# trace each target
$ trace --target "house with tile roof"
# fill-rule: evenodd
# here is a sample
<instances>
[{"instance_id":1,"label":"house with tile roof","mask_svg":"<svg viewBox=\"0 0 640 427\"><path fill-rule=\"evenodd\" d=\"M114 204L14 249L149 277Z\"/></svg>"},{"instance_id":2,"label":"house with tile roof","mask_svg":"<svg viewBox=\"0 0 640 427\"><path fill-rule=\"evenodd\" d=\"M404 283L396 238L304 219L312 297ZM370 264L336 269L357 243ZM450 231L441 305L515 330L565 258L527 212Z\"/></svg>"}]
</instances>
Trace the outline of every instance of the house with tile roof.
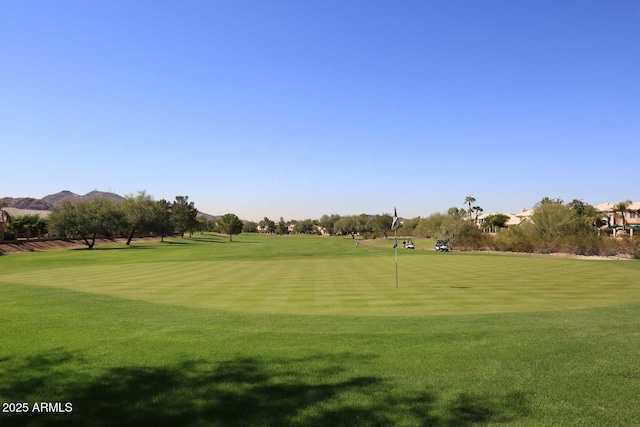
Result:
<instances>
[{"instance_id":1,"label":"house with tile roof","mask_svg":"<svg viewBox=\"0 0 640 427\"><path fill-rule=\"evenodd\" d=\"M629 229L632 236L636 232L640 232L640 202L632 202L623 213L615 210L616 203L605 203L594 206L597 211L603 214L603 219L606 219L607 223L607 227L615 229L621 229L624 223L624 228Z\"/></svg>"}]
</instances>

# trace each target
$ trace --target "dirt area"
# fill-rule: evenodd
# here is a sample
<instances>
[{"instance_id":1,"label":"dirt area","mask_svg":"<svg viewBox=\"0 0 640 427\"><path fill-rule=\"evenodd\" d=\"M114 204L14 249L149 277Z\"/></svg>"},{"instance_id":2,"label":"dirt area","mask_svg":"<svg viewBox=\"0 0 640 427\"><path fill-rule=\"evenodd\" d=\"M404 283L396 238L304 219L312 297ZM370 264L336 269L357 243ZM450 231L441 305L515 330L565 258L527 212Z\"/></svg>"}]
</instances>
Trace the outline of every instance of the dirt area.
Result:
<instances>
[{"instance_id":1,"label":"dirt area","mask_svg":"<svg viewBox=\"0 0 640 427\"><path fill-rule=\"evenodd\" d=\"M68 240L54 239L39 240L35 239L28 240L20 240L0 243L0 255L19 252L32 252L61 249L70 249L87 247L82 239L72 239ZM96 247L109 243L126 243L126 239L122 238L108 239L99 239L97 238L95 243ZM150 240L148 239L134 238L133 241Z\"/></svg>"},{"instance_id":2,"label":"dirt area","mask_svg":"<svg viewBox=\"0 0 640 427\"><path fill-rule=\"evenodd\" d=\"M591 256L579 255L564 253L553 253L549 254L539 254L542 256L560 257L572 259L600 260L633 260L632 256L626 254L622 254L615 256L594 256L596 255Z\"/></svg>"}]
</instances>

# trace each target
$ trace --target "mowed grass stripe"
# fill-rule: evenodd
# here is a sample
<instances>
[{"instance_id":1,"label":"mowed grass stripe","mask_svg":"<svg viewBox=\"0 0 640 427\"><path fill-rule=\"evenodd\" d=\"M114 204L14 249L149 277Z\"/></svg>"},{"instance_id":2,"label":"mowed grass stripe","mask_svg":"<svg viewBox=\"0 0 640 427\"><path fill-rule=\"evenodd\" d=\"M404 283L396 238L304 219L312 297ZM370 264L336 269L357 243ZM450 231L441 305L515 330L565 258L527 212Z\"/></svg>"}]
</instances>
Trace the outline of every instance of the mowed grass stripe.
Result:
<instances>
[{"instance_id":1,"label":"mowed grass stripe","mask_svg":"<svg viewBox=\"0 0 640 427\"><path fill-rule=\"evenodd\" d=\"M603 281L598 285L586 279L589 271L578 270L581 274L563 276L562 271L554 271L548 283L542 281L536 265L513 269L513 265L492 266L491 271L496 277L503 277L503 282L497 282L489 276L488 270L478 266L473 281L426 274L423 259L413 258L404 260L400 276L400 288L396 290L394 274L379 274L379 270L371 267L370 260L351 258L338 263L329 259L307 260L236 262L190 262L188 270L180 263L145 263L133 269L121 268L114 271L111 266L88 266L79 271L65 269L8 277L11 281L32 284L54 284L61 287L151 301L212 308L270 312L353 314L425 314L463 312L504 312L505 307L532 310L581 307L599 305L616 300L626 302L634 281L614 283ZM341 310L341 306L349 307L348 311ZM322 280L323 275L331 280Z\"/></svg>"},{"instance_id":2,"label":"mowed grass stripe","mask_svg":"<svg viewBox=\"0 0 640 427\"><path fill-rule=\"evenodd\" d=\"M217 240L187 241L179 245L166 245L147 243L144 250L69 251L63 254L24 254L44 259L40 269L2 271L3 280L39 286L52 286L146 301L214 309L271 313L366 315L419 315L549 310L614 305L640 300L640 264L633 262L588 261L553 258L467 253L443 253L399 250L399 289L395 288L395 252L389 248L355 248L350 240L338 238L281 238L270 236L248 236L249 243L221 243ZM64 254L71 260L65 267L58 261ZM313 256L313 245L318 245L319 256ZM11 258L19 265L24 257Z\"/></svg>"}]
</instances>

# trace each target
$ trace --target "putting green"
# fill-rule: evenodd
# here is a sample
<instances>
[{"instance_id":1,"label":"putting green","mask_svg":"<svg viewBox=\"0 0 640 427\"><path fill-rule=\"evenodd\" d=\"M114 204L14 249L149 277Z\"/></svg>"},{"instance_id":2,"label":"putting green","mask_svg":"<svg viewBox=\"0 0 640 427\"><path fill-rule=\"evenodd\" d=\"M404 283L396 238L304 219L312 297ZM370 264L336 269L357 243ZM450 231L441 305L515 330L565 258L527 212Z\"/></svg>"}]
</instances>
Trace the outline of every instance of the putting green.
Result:
<instances>
[{"instance_id":1,"label":"putting green","mask_svg":"<svg viewBox=\"0 0 640 427\"><path fill-rule=\"evenodd\" d=\"M600 261L474 253L437 253L429 251L399 251L399 287L396 288L394 251L390 248L356 247L350 239L319 237L292 238L273 236L239 235L232 244L217 236L206 236L191 240L174 240L178 244L140 243L125 249L122 244L91 251L58 251L47 253L10 255L21 258L11 270L2 270L2 281L7 283L54 287L159 303L232 311L271 313L348 315L430 315L558 310L620 305L640 301L640 263L633 261Z\"/></svg>"}]
</instances>

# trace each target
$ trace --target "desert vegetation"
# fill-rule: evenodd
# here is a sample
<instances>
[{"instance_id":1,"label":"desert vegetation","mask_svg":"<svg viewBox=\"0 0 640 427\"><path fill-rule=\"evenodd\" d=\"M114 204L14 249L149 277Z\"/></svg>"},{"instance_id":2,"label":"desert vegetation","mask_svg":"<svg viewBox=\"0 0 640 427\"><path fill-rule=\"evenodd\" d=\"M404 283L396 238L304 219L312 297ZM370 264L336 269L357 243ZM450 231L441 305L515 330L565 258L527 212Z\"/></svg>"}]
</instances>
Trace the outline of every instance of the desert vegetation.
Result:
<instances>
[{"instance_id":1,"label":"desert vegetation","mask_svg":"<svg viewBox=\"0 0 640 427\"><path fill-rule=\"evenodd\" d=\"M635 237L612 238L612 228L607 227L602 214L593 207L578 200L566 203L558 199L545 198L535 205L533 215L516 226L504 227L508 217L500 214L488 216L482 225L477 223L466 209L451 208L445 213L436 213L424 218L416 218L404 221L399 231L404 235L448 240L455 250L488 250L533 253L550 253L557 252L591 256L591 255L610 256L625 254L636 259L640 259L640 238ZM617 212L624 212L621 204ZM472 207L470 211L478 211Z\"/></svg>"}]
</instances>

